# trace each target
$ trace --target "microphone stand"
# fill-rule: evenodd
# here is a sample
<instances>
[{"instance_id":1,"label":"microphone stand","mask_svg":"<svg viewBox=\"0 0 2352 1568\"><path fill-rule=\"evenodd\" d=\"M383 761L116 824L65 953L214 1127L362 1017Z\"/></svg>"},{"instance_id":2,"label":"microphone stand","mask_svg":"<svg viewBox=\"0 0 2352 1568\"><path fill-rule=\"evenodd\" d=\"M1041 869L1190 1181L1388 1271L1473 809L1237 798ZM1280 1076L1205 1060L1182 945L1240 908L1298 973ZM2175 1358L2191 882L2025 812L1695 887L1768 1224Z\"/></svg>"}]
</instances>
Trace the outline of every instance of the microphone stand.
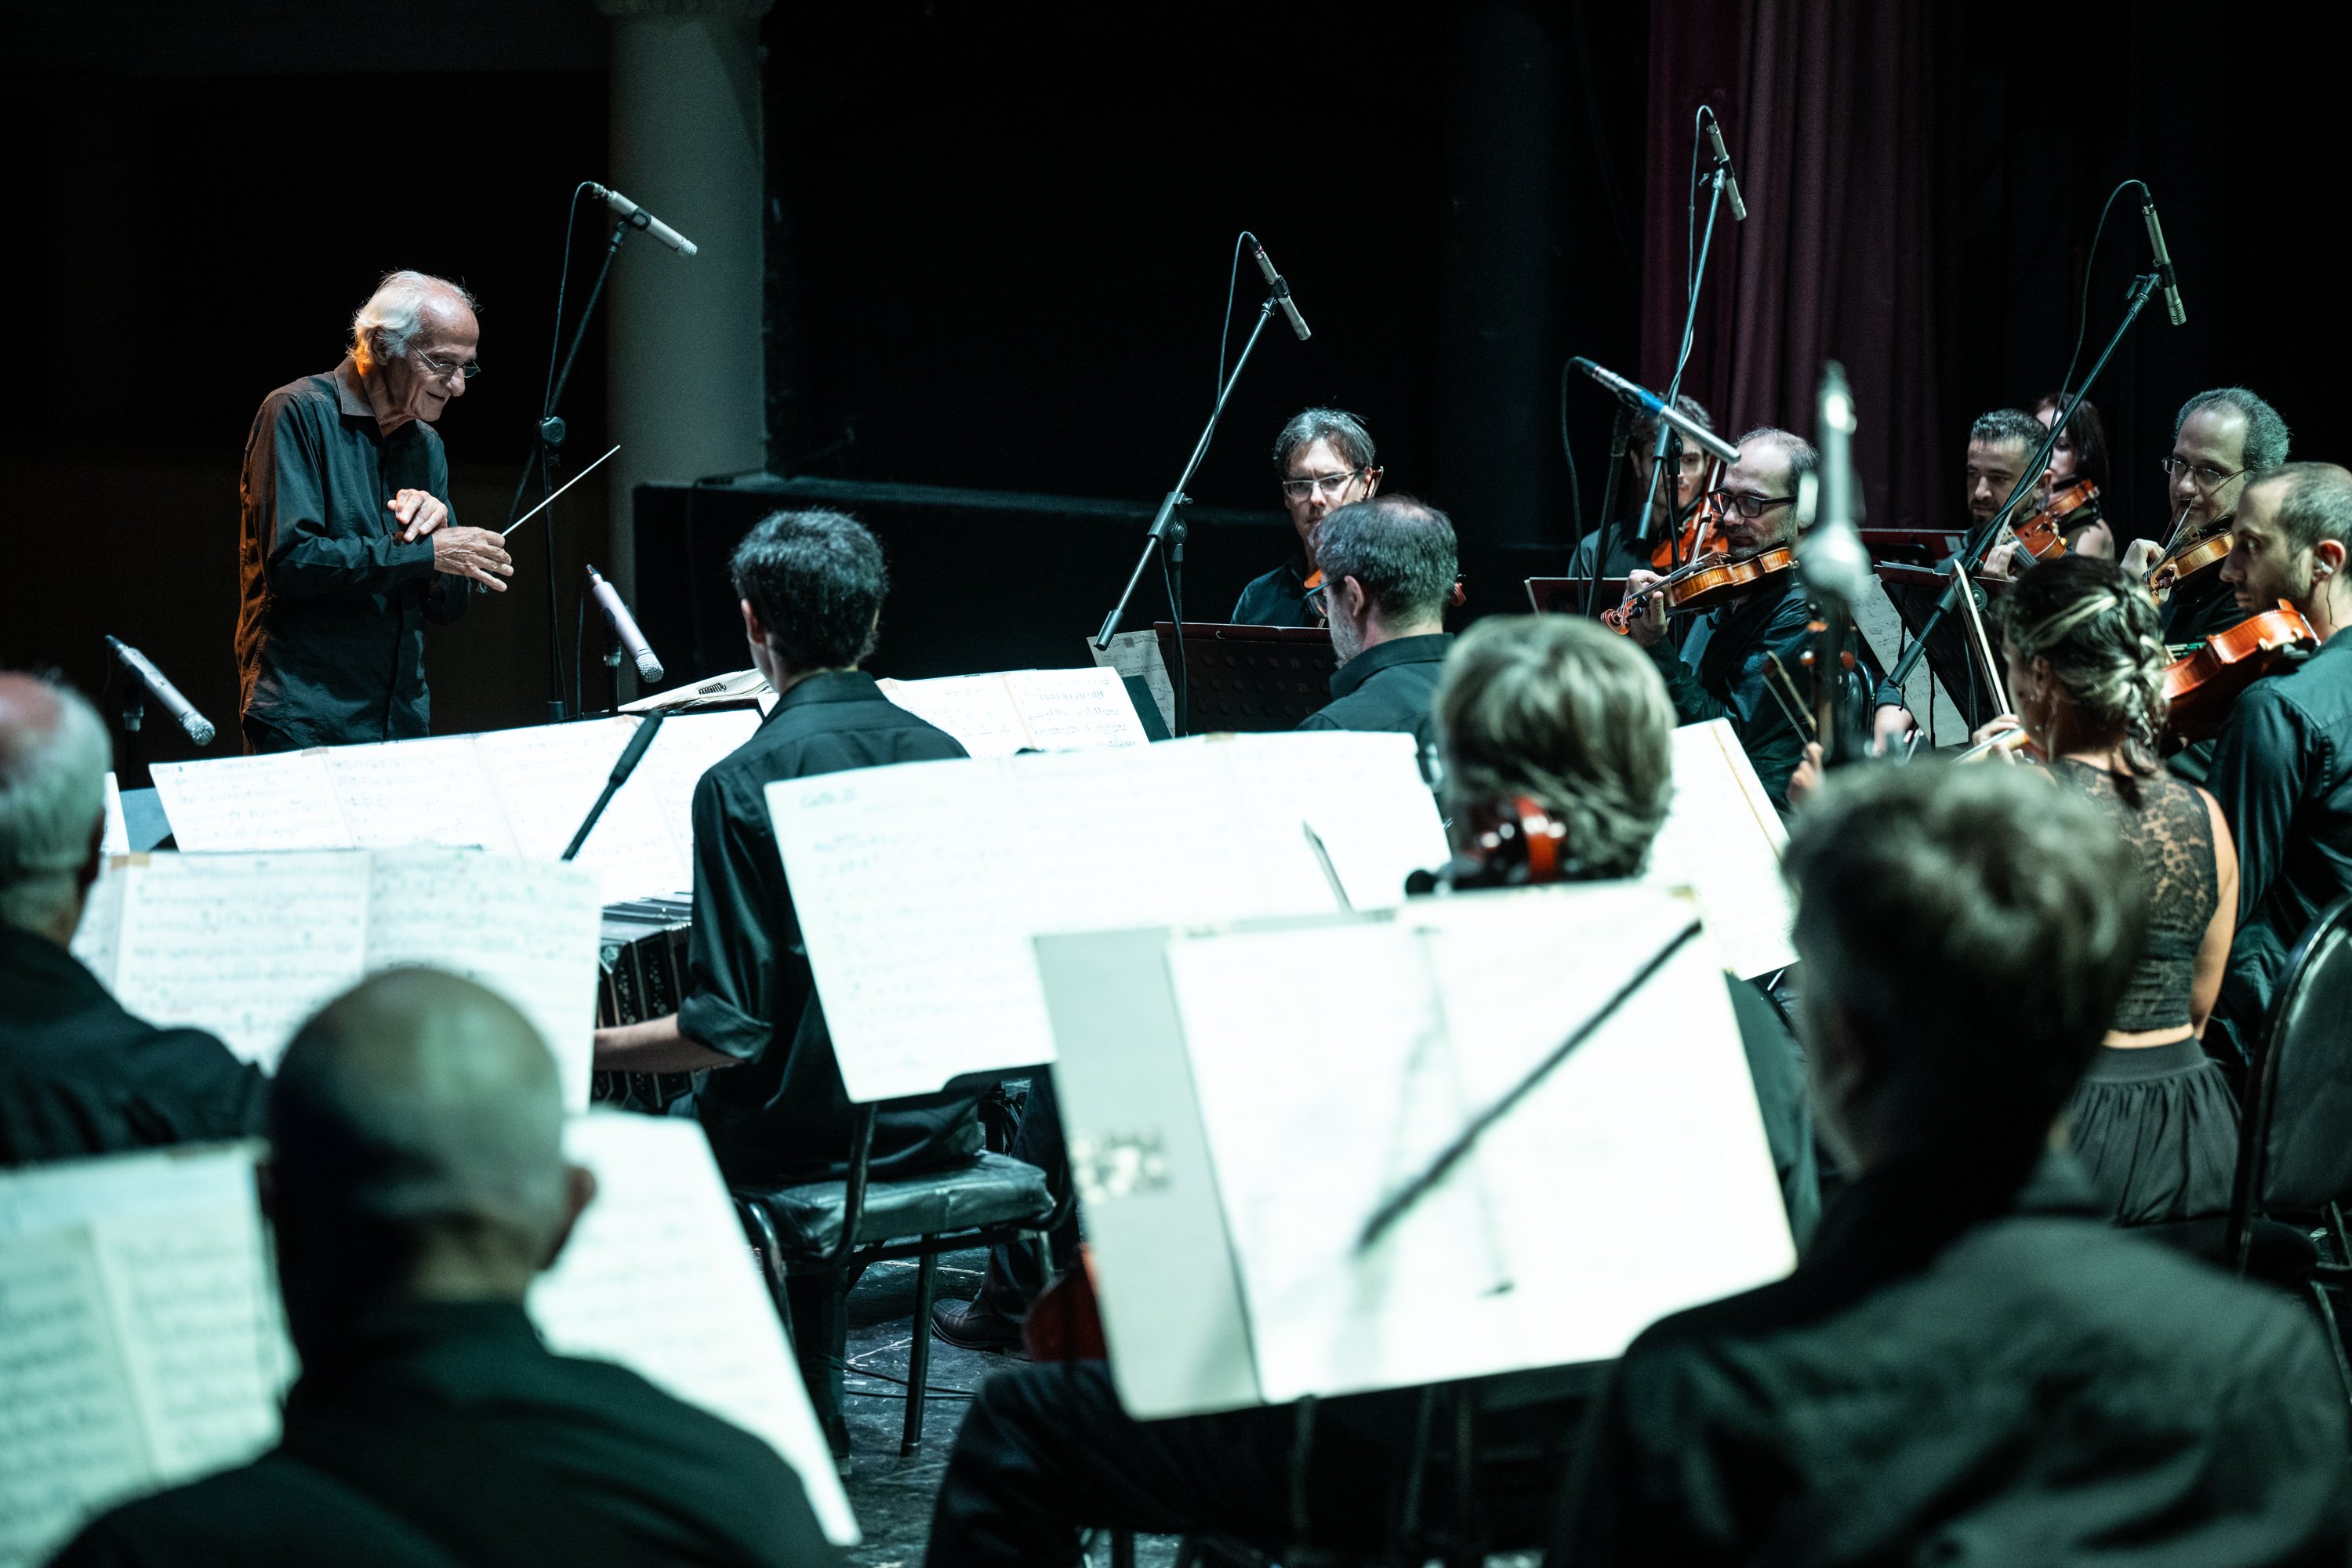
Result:
<instances>
[{"instance_id":1,"label":"microphone stand","mask_svg":"<svg viewBox=\"0 0 2352 1568\"><path fill-rule=\"evenodd\" d=\"M1229 377L1220 390L1205 426L1175 487L1166 494L1150 528L1144 547L1116 606L1107 617L1094 643L1097 652L1108 648L1147 566L1159 552L1176 630L1176 668L1171 672L1175 710L1175 737L1181 739L1187 731L1189 714L1189 680L1184 656L1181 594L1182 554L1187 528L1177 510L1191 499L1182 493L1209 448L1219 418L1270 316L1277 307L1280 295L1269 294Z\"/></svg>"},{"instance_id":2,"label":"microphone stand","mask_svg":"<svg viewBox=\"0 0 2352 1568\"><path fill-rule=\"evenodd\" d=\"M1725 184L1727 161L1718 161L1711 176L1708 213L1689 294L1682 345L1674 374L1663 397L1666 408L1678 407L1679 391L1695 334L1696 308L1711 249L1712 237ZM1671 474L1670 486L1675 501L1669 512L1679 511L1679 439L1667 422L1661 420L1653 475L1636 538L1644 544L1651 541L1652 517L1662 472ZM1673 564L1677 567L1684 563L1680 556L1678 516L1674 522ZM1675 450L1675 467L1667 469L1670 438Z\"/></svg>"},{"instance_id":3,"label":"microphone stand","mask_svg":"<svg viewBox=\"0 0 2352 1568\"><path fill-rule=\"evenodd\" d=\"M518 485L507 519L509 528L517 522L533 471L539 475L541 503L551 498L554 470L568 432L557 410L614 259L631 226L625 219L615 224L586 304L577 321L568 350L562 355L560 374L551 374L541 416L534 433L533 448ZM547 709L548 722L563 722L567 716L562 669L563 659L557 598L554 519L551 512L545 528L548 535L546 584L550 636L550 684ZM551 342L551 372L554 369Z\"/></svg>"},{"instance_id":4,"label":"microphone stand","mask_svg":"<svg viewBox=\"0 0 2352 1568\"><path fill-rule=\"evenodd\" d=\"M2082 389L2055 411L2053 423L2039 450L2028 463L2007 502L1969 539L1959 552L1949 559L1951 581L1886 679L1899 689L1927 651L1927 638L1945 616L1958 606L1960 595L1976 593L1973 575L2016 510L2035 493L2036 487L2027 482L2044 472L2063 430L2158 287L2158 274L2137 276L2130 289L2126 314L2083 383Z\"/></svg>"},{"instance_id":5,"label":"microphone stand","mask_svg":"<svg viewBox=\"0 0 2352 1568\"><path fill-rule=\"evenodd\" d=\"M1580 614L1597 619L1604 608L1599 598L1599 583L1603 576L1616 529L1616 512L1630 440L1633 410L1631 404L1621 396L1612 429L1609 472L1602 500L1602 517L1591 574L1587 581Z\"/></svg>"}]
</instances>

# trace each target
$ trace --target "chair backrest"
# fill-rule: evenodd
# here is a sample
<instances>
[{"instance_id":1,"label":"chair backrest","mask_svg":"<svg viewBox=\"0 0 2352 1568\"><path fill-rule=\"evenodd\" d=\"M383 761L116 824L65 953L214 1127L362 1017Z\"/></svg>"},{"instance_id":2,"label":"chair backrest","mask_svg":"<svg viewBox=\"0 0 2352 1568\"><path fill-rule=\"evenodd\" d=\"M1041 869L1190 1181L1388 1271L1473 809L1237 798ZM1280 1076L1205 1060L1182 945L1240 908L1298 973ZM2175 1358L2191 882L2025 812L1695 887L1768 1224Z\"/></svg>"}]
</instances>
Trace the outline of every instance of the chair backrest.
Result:
<instances>
[{"instance_id":1,"label":"chair backrest","mask_svg":"<svg viewBox=\"0 0 2352 1568\"><path fill-rule=\"evenodd\" d=\"M2263 1029L2241 1135L2241 1158L2232 1211L2232 1250L2241 1253L2248 1220L2254 1212L2279 1217L2315 1215L2330 1203L2352 1195L2352 895L2325 910L2293 949L2280 975Z\"/></svg>"}]
</instances>

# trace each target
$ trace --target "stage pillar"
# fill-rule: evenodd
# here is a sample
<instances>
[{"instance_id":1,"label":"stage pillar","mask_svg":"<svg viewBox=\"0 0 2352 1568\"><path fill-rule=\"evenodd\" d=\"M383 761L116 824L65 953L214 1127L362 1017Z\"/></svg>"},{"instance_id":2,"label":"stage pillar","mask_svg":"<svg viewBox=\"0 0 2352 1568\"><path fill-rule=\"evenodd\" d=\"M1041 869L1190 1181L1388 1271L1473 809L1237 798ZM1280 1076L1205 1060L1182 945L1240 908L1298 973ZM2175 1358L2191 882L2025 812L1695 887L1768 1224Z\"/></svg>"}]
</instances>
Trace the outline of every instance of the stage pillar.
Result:
<instances>
[{"instance_id":1,"label":"stage pillar","mask_svg":"<svg viewBox=\"0 0 2352 1568\"><path fill-rule=\"evenodd\" d=\"M762 126L759 22L772 0L595 0L612 25L610 167L604 180L696 243L698 254L685 258L644 233L631 234L615 263L609 289L610 437L623 448L606 467L611 501L610 574L627 596L635 592L631 499L637 484L757 469L766 461L763 364ZM571 450L566 466L575 468L597 454Z\"/></svg>"}]
</instances>

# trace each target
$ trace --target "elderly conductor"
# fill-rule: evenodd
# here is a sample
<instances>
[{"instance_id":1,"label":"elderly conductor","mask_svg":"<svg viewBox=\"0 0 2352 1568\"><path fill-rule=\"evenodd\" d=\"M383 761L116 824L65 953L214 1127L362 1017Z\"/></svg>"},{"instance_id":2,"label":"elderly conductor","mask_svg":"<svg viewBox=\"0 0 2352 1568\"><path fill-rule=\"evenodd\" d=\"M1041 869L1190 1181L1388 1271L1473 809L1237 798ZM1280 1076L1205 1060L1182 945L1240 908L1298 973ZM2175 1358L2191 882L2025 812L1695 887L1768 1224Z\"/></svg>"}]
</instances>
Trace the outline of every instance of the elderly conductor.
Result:
<instances>
[{"instance_id":1,"label":"elderly conductor","mask_svg":"<svg viewBox=\"0 0 2352 1568\"><path fill-rule=\"evenodd\" d=\"M470 294L444 279L394 271L353 316L351 352L334 369L280 386L265 399L249 435L242 479L241 602L236 635L243 731L248 753L417 737L428 731L428 696L422 662L425 623L449 624L464 613L473 582L500 592L513 569L499 533L453 525L446 454L432 426L478 372L478 328Z\"/></svg>"}]
</instances>

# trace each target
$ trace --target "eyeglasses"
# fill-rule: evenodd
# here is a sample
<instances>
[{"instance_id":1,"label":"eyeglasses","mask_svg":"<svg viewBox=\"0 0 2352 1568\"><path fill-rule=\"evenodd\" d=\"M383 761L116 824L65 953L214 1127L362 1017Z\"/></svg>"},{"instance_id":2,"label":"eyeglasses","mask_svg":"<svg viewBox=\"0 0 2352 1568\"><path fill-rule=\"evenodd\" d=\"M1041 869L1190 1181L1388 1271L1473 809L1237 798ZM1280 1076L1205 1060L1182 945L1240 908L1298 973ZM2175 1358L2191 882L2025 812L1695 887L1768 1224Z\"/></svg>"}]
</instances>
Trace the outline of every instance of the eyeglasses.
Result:
<instances>
[{"instance_id":1,"label":"eyeglasses","mask_svg":"<svg viewBox=\"0 0 2352 1568\"><path fill-rule=\"evenodd\" d=\"M1768 497L1737 493L1719 489L1711 496L1719 507L1727 511L1736 511L1741 516L1750 520L1760 518L1769 507L1793 502L1795 496Z\"/></svg>"},{"instance_id":2,"label":"eyeglasses","mask_svg":"<svg viewBox=\"0 0 2352 1568\"><path fill-rule=\"evenodd\" d=\"M2160 466L2169 479L2177 479L2186 474L2200 491L2210 493L2222 484L2242 473L2243 469L2225 472L2208 465L2193 465L2181 458L2168 457L2160 460Z\"/></svg>"},{"instance_id":3,"label":"eyeglasses","mask_svg":"<svg viewBox=\"0 0 2352 1568\"><path fill-rule=\"evenodd\" d=\"M1281 489L1287 500L1301 501L1318 494L1336 497L1343 493L1347 487L1368 472L1367 468L1360 468L1342 472L1303 479L1286 479L1281 482Z\"/></svg>"},{"instance_id":4,"label":"eyeglasses","mask_svg":"<svg viewBox=\"0 0 2352 1568\"><path fill-rule=\"evenodd\" d=\"M444 361L419 352L418 357L433 378L447 380L455 377L468 381L478 378L481 372L481 367L478 361L470 360L460 364Z\"/></svg>"}]
</instances>

